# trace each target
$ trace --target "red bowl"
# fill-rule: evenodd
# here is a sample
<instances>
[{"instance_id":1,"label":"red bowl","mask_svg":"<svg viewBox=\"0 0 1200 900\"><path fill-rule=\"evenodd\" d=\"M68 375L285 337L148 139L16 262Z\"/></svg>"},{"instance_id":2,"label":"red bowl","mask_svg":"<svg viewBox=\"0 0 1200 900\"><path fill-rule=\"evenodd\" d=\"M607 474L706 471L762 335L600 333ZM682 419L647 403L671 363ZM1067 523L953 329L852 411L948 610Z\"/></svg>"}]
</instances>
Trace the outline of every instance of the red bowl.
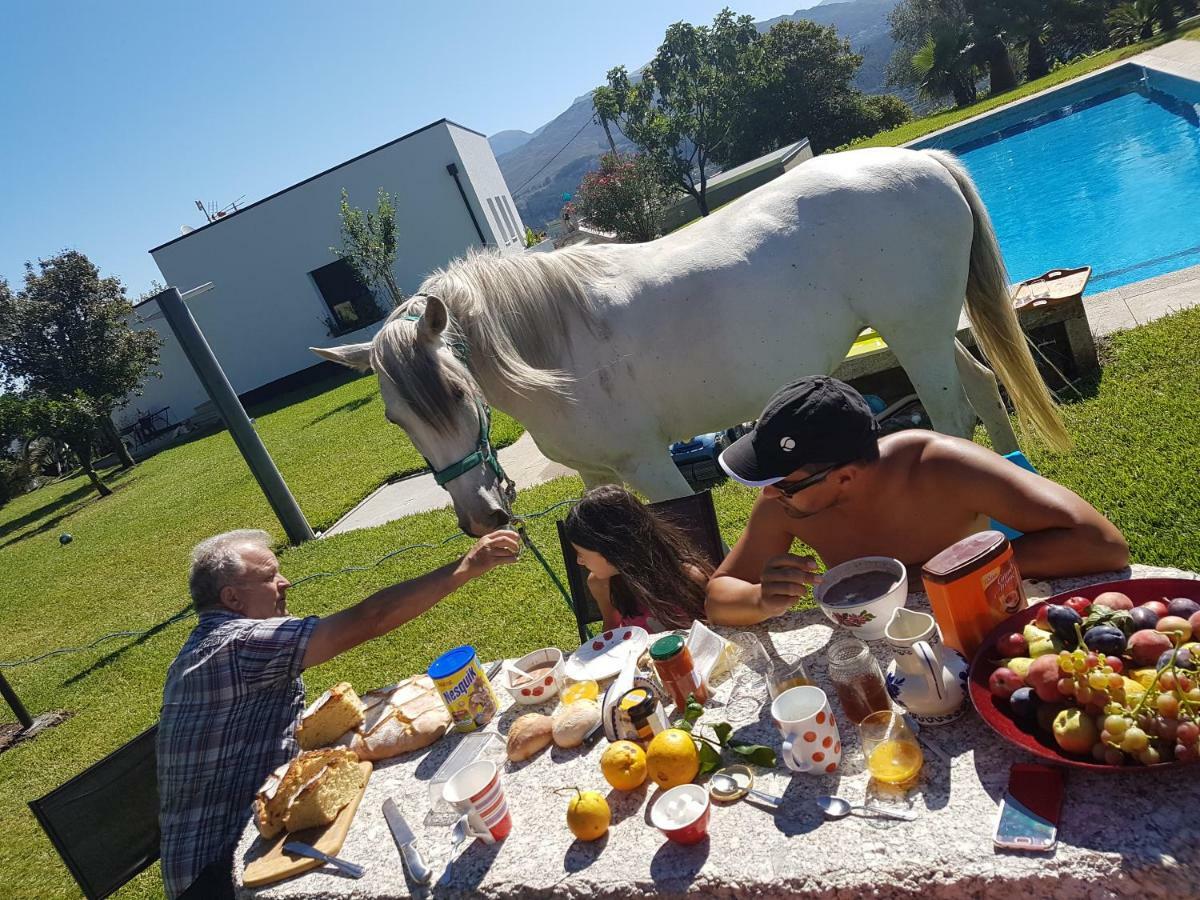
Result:
<instances>
[{"instance_id":1,"label":"red bowl","mask_svg":"<svg viewBox=\"0 0 1200 900\"><path fill-rule=\"evenodd\" d=\"M1002 657L996 650L996 643L1002 635L1021 629L1036 618L1038 604L1034 604L1003 621L987 635L972 661L969 672L969 693L973 704L981 717L996 733L1015 746L1048 761L1077 768L1100 771L1135 771L1177 766L1182 764L1172 761L1146 766L1137 763L1115 766L1096 762L1089 757L1080 757L1064 753L1049 735L1039 731L1027 730L1011 717L1007 702L998 700L989 692L988 679ZM1150 578L1119 581L1092 585L1055 595L1044 602L1061 604L1072 597L1079 596L1092 599L1107 591L1118 591L1128 596L1136 606L1150 601L1186 597L1200 602L1200 580L1164 578Z\"/></svg>"},{"instance_id":2,"label":"red bowl","mask_svg":"<svg viewBox=\"0 0 1200 900\"><path fill-rule=\"evenodd\" d=\"M676 843L688 845L698 843L707 836L711 812L711 804L707 790L699 785L685 784L668 790L658 796L650 812L651 821L667 838ZM665 806L672 798L682 794L689 794L703 805L702 812L690 821L681 823L670 820L665 813Z\"/></svg>"}]
</instances>

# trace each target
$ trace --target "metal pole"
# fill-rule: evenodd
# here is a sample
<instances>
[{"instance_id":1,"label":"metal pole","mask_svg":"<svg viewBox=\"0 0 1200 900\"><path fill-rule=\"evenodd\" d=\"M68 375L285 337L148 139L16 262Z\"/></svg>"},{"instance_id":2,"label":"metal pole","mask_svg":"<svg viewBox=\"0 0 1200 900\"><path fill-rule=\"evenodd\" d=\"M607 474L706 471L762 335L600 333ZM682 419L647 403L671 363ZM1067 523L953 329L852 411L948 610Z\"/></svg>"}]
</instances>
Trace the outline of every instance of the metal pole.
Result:
<instances>
[{"instance_id":1,"label":"metal pole","mask_svg":"<svg viewBox=\"0 0 1200 900\"><path fill-rule=\"evenodd\" d=\"M32 726L33 720L23 704L1 672L0 674L0 693L16 715L24 730Z\"/></svg>"},{"instance_id":2,"label":"metal pole","mask_svg":"<svg viewBox=\"0 0 1200 900\"><path fill-rule=\"evenodd\" d=\"M292 544L298 544L314 539L315 535L254 428L246 412L194 318L175 287L169 287L155 297L170 327L259 484Z\"/></svg>"}]
</instances>

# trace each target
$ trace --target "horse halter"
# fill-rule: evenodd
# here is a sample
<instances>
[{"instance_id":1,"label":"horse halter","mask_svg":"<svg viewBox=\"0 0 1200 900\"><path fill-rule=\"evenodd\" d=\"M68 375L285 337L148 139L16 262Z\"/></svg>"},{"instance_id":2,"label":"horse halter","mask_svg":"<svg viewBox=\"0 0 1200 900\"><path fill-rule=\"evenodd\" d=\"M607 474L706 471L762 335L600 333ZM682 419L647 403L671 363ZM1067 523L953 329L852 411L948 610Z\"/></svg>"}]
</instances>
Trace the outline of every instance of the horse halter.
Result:
<instances>
[{"instance_id":1,"label":"horse halter","mask_svg":"<svg viewBox=\"0 0 1200 900\"><path fill-rule=\"evenodd\" d=\"M516 485L506 474L490 441L491 410L488 404L477 392L474 399L479 419L480 430L475 449L457 461L439 470L427 458L423 458L433 474L436 483L442 487L480 465L484 465L493 472L501 489L502 495L510 511L516 497ZM465 347L450 345L453 353L464 366L468 366L468 354ZM407 321L419 321L421 316L407 314L401 317Z\"/></svg>"}]
</instances>

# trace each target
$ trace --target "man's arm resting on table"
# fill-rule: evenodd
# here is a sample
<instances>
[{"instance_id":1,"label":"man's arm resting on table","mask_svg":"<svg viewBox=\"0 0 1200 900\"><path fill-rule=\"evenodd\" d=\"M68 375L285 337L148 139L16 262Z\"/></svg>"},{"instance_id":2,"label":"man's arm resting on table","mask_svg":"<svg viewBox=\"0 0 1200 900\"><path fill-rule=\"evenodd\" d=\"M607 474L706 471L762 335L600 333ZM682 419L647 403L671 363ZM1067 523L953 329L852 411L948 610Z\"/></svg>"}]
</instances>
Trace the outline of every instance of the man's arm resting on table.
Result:
<instances>
[{"instance_id":1,"label":"man's arm resting on table","mask_svg":"<svg viewBox=\"0 0 1200 900\"><path fill-rule=\"evenodd\" d=\"M967 441L954 441L955 448L939 461L949 482L947 488L971 497L979 511L1024 534L1012 542L1016 565L1024 577L1061 577L1122 569L1129 561L1128 545L1118 529L1087 502L1065 487L1020 467L984 448Z\"/></svg>"},{"instance_id":2,"label":"man's arm resting on table","mask_svg":"<svg viewBox=\"0 0 1200 900\"><path fill-rule=\"evenodd\" d=\"M787 552L793 543L793 536L772 519L780 514L766 505L771 502L760 496L756 501L743 535L710 579L707 586L706 615L711 624L735 626L756 624L785 612L815 581L816 564L811 558L794 556Z\"/></svg>"},{"instance_id":3,"label":"man's arm resting on table","mask_svg":"<svg viewBox=\"0 0 1200 900\"><path fill-rule=\"evenodd\" d=\"M472 579L501 564L516 561L519 544L515 532L501 531L485 536L462 558L420 577L381 589L354 606L320 620L315 627L304 654L303 668L307 669L320 664L362 643L385 634L414 618Z\"/></svg>"}]
</instances>

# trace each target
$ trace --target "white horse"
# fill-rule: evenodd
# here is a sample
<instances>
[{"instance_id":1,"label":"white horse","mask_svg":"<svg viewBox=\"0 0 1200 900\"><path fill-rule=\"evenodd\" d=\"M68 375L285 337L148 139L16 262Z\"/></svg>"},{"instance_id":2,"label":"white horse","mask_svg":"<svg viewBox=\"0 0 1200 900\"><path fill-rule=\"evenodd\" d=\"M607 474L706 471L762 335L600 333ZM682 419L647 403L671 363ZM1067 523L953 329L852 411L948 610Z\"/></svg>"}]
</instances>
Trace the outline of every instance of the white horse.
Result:
<instances>
[{"instance_id":1,"label":"white horse","mask_svg":"<svg viewBox=\"0 0 1200 900\"><path fill-rule=\"evenodd\" d=\"M1001 453L1017 447L992 371L976 362L954 337L964 301L978 344L1005 385L1022 421L1057 448L1069 444L1064 426L1030 355L1012 306L1005 267L985 208L968 174L948 152L872 149L819 156L687 228L650 243L597 245L542 254L473 253L428 276L414 299L392 314L372 342L313 350L326 359L378 374L388 419L405 430L450 492L462 529L478 535L508 522L508 498L483 433L488 402L522 422L545 455L580 472L587 485L623 481L656 501L690 491L666 450L668 442L754 418L776 388L801 376L830 373L839 365L864 325L877 329L905 369L936 430L969 437L978 414Z\"/></svg>"}]
</instances>

